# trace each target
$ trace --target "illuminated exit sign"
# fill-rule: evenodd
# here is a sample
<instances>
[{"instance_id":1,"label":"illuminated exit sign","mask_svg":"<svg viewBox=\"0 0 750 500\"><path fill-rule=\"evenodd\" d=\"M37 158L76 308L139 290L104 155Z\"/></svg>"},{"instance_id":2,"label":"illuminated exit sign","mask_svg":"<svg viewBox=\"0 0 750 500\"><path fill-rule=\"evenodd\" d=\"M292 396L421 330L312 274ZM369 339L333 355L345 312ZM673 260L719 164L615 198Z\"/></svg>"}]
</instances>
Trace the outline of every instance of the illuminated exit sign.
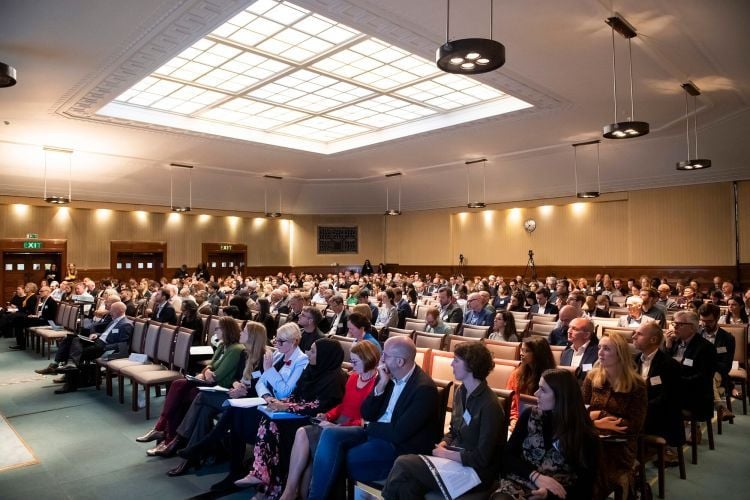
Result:
<instances>
[{"instance_id":1,"label":"illuminated exit sign","mask_svg":"<svg viewBox=\"0 0 750 500\"><path fill-rule=\"evenodd\" d=\"M23 247L25 249L41 249L42 247L42 242L38 241L25 241Z\"/></svg>"},{"instance_id":2,"label":"illuminated exit sign","mask_svg":"<svg viewBox=\"0 0 750 500\"><path fill-rule=\"evenodd\" d=\"M232 249L232 245L226 244L222 245L220 245L220 250L223 251L231 251Z\"/></svg>"}]
</instances>

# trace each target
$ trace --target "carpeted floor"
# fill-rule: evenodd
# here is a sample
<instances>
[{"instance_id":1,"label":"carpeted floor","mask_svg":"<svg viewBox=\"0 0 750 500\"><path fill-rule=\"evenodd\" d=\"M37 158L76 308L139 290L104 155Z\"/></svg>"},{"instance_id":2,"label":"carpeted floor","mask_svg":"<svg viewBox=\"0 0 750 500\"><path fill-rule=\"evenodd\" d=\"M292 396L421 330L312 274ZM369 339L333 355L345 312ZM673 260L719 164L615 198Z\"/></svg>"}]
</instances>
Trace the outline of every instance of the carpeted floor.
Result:
<instances>
[{"instance_id":1,"label":"carpeted floor","mask_svg":"<svg viewBox=\"0 0 750 500\"><path fill-rule=\"evenodd\" d=\"M4 500L81 499L185 499L207 492L210 485L222 479L226 472L226 464L209 467L183 477L169 478L164 474L180 460L145 457L145 451L149 445L135 442L135 437L145 433L155 421L146 421L143 410L137 413L130 411L128 390L125 406L92 387L63 395L54 395L52 377L36 375L32 370L47 366L47 360L32 352L14 352L7 349L14 341L0 338L0 412L38 460L36 464L0 471L0 497ZM706 440L699 448L699 466L687 465L687 481L680 480L676 467L667 470L666 497L673 499L702 499L719 497L723 500L746 499L750 488L747 454L750 443L750 416L741 415L741 405L735 403L735 411L739 414L734 425L724 425L724 435L716 436L716 450L709 452ZM19 450L16 443L8 446L0 439L0 455L6 456ZM164 398L154 398L152 415L158 415ZM222 498L249 498L252 494L252 489ZM648 472L656 498L655 469L649 466ZM687 448L685 454L689 463L690 457Z\"/></svg>"}]
</instances>

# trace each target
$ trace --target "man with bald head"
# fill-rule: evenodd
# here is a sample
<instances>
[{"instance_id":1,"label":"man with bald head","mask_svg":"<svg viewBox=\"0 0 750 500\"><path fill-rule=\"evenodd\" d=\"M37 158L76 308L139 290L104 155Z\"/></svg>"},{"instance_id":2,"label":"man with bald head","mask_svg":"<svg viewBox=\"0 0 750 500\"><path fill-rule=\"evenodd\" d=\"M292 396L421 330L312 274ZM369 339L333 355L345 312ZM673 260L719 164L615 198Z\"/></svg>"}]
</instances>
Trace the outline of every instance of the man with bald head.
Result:
<instances>
[{"instance_id":1,"label":"man with bald head","mask_svg":"<svg viewBox=\"0 0 750 500\"><path fill-rule=\"evenodd\" d=\"M126 305L121 302L115 302L110 307L111 321L102 333L92 333L88 336L88 340L84 340L76 336L73 340L70 349L70 357L74 364L69 363L58 370L66 375L64 386L55 391L55 395L76 391L80 380L80 369L83 363L99 357L107 350L117 351L122 347L127 350L127 344L133 332L133 326L125 317Z\"/></svg>"},{"instance_id":2,"label":"man with bald head","mask_svg":"<svg viewBox=\"0 0 750 500\"><path fill-rule=\"evenodd\" d=\"M558 322L558 326L550 332L549 341L550 345L565 346L568 342L568 329L569 325L572 320L581 316L581 311L575 307L570 305L565 305L560 310Z\"/></svg>"},{"instance_id":3,"label":"man with bald head","mask_svg":"<svg viewBox=\"0 0 750 500\"><path fill-rule=\"evenodd\" d=\"M467 299L466 310L463 321L463 325L485 326L489 328L492 324L494 320L494 316L490 311L485 308L485 304L480 293L474 292L469 295Z\"/></svg>"},{"instance_id":4,"label":"man with bald head","mask_svg":"<svg viewBox=\"0 0 750 500\"><path fill-rule=\"evenodd\" d=\"M378 367L379 381L361 407L362 418L370 423L367 427L326 427L320 438L312 469L312 478L308 500L330 498L333 483L339 475L338 465L344 457L348 475L356 481L373 481L385 479L398 456L406 454L424 454L429 455L442 434L443 416L438 414L439 400L435 383L415 364L416 348L411 338L400 336L387 339L383 348L381 363Z\"/></svg>"},{"instance_id":5,"label":"man with bald head","mask_svg":"<svg viewBox=\"0 0 750 500\"><path fill-rule=\"evenodd\" d=\"M585 378L586 374L591 370L598 357L598 340L595 333L595 326L591 320L587 318L580 317L570 320L568 330L568 346L561 355L560 366L571 366L576 368L576 377L581 381Z\"/></svg>"}]
</instances>

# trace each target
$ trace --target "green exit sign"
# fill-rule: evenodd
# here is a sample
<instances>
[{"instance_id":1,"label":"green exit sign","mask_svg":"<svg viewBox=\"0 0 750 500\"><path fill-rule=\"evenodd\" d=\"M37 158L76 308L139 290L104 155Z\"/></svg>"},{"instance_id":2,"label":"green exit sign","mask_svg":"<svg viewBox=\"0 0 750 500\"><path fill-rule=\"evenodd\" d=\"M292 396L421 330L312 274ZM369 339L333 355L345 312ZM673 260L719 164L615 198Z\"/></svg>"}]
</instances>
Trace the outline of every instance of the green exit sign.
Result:
<instances>
[{"instance_id":1,"label":"green exit sign","mask_svg":"<svg viewBox=\"0 0 750 500\"><path fill-rule=\"evenodd\" d=\"M23 245L24 249L41 249L42 247L42 242L38 241L25 241Z\"/></svg>"},{"instance_id":2,"label":"green exit sign","mask_svg":"<svg viewBox=\"0 0 750 500\"><path fill-rule=\"evenodd\" d=\"M232 249L232 245L224 244L225 245L220 245L220 250L223 251L231 251Z\"/></svg>"}]
</instances>

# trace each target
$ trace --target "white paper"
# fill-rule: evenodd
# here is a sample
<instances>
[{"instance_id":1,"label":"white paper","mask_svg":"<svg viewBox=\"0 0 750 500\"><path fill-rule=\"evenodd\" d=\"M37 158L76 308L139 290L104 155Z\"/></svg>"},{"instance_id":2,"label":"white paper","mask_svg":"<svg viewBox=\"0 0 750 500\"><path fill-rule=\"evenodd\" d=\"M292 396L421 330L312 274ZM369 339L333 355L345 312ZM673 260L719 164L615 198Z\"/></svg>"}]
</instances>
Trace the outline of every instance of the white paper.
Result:
<instances>
[{"instance_id":1,"label":"white paper","mask_svg":"<svg viewBox=\"0 0 750 500\"><path fill-rule=\"evenodd\" d=\"M192 346L190 349L190 355L213 355L214 351L212 347L210 346Z\"/></svg>"},{"instance_id":2,"label":"white paper","mask_svg":"<svg viewBox=\"0 0 750 500\"><path fill-rule=\"evenodd\" d=\"M253 398L241 398L231 399L227 400L230 406L242 408L250 408L255 407L266 404L266 402L263 398L259 397Z\"/></svg>"},{"instance_id":3,"label":"white paper","mask_svg":"<svg viewBox=\"0 0 750 500\"><path fill-rule=\"evenodd\" d=\"M732 364L732 370L738 370L739 368L739 361L733 361Z\"/></svg>"},{"instance_id":4,"label":"white paper","mask_svg":"<svg viewBox=\"0 0 750 500\"><path fill-rule=\"evenodd\" d=\"M431 456L419 455L424 461L432 464L433 468L429 468L434 475L437 472L450 498L456 498L482 482L474 469L470 467L464 466L460 463L449 459ZM437 484L440 485L440 480Z\"/></svg>"},{"instance_id":5,"label":"white paper","mask_svg":"<svg viewBox=\"0 0 750 500\"><path fill-rule=\"evenodd\" d=\"M582 371L585 372L591 371L593 366L591 363L587 363L582 365Z\"/></svg>"},{"instance_id":6,"label":"white paper","mask_svg":"<svg viewBox=\"0 0 750 500\"><path fill-rule=\"evenodd\" d=\"M693 365L693 360L688 358L684 358L683 363L686 366L692 367Z\"/></svg>"},{"instance_id":7,"label":"white paper","mask_svg":"<svg viewBox=\"0 0 750 500\"><path fill-rule=\"evenodd\" d=\"M198 389L202 391L213 392L229 392L229 389L221 386L199 386Z\"/></svg>"}]
</instances>

